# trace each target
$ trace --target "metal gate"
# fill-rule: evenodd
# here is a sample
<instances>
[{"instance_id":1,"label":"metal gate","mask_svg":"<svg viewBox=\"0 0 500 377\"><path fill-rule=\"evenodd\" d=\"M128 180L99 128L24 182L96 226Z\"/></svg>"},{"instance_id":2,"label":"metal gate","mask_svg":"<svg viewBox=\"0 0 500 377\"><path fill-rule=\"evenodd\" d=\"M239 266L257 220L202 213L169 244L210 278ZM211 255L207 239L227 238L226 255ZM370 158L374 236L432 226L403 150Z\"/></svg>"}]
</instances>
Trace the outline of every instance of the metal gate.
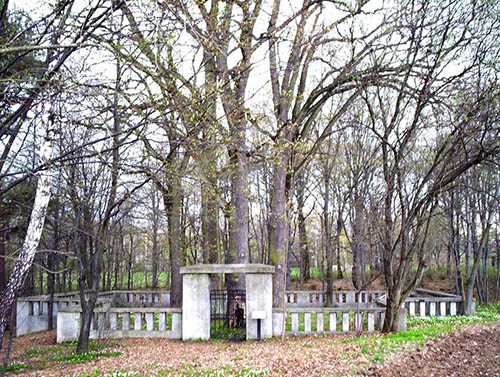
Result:
<instances>
[{"instance_id":1,"label":"metal gate","mask_svg":"<svg viewBox=\"0 0 500 377\"><path fill-rule=\"evenodd\" d=\"M242 341L246 340L246 290L210 290L211 314L211 338L215 338L236 341Z\"/></svg>"}]
</instances>

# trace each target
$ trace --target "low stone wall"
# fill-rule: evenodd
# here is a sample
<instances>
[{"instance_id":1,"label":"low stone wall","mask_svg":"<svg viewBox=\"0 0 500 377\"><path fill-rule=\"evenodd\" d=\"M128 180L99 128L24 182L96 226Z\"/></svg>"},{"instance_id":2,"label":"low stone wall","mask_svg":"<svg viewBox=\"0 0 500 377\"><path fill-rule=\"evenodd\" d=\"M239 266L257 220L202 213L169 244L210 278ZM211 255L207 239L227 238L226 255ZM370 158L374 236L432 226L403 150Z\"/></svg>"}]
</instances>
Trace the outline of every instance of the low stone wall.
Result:
<instances>
[{"instance_id":1,"label":"low stone wall","mask_svg":"<svg viewBox=\"0 0 500 377\"><path fill-rule=\"evenodd\" d=\"M17 299L16 335L19 336L48 329L48 306L50 298L48 294L39 296L22 297ZM112 291L110 292L100 292L98 298L98 305L112 301L116 304L128 307L170 307L170 292L166 291ZM67 293L54 294L53 318L54 324L57 328L57 323L56 318L60 309L80 305L80 296L79 292L71 292Z\"/></svg>"},{"instance_id":2,"label":"low stone wall","mask_svg":"<svg viewBox=\"0 0 500 377\"><path fill-rule=\"evenodd\" d=\"M360 291L357 304L355 291L335 291L333 299L335 307L325 308L326 292L308 291L288 291L287 296L288 334L296 335L322 333L367 332L379 330L383 322L384 314L384 291ZM170 294L165 291L113 291L115 292L101 292L95 314L91 338L143 337L161 337L179 339L183 337L182 310L169 308ZM455 315L460 313L462 300L460 296L418 288L405 302L404 308L409 316L425 317ZM53 316L57 329L58 341L74 340L78 337L80 322L80 301L78 292L55 295L54 302ZM48 307L49 295L19 298L17 304L17 318L16 335L22 335L48 329ZM264 317L270 319L269 326L262 326L262 336L280 335L283 315L280 310L272 309L267 302L255 302L250 299L247 303L247 335L251 338L256 337L256 320L251 316L269 306ZM200 326L200 318L195 316L193 320L186 321L183 327L191 329L192 339L201 337L196 329ZM250 275L249 282L264 284L265 280L259 275ZM210 304L204 304L207 314L204 318L209 320ZM210 322L203 325L209 329L205 331L209 334ZM259 286L259 292L265 288ZM401 326L406 324L406 317ZM268 281L266 286L272 285Z\"/></svg>"},{"instance_id":3,"label":"low stone wall","mask_svg":"<svg viewBox=\"0 0 500 377\"><path fill-rule=\"evenodd\" d=\"M19 298L17 301L16 314L16 336L19 336L40 331L44 331L48 329L49 311L49 296L45 295L43 296L35 296L23 298ZM60 309L78 305L80 301L71 297L57 296L54 299L53 312L52 310L54 325L56 324L56 317Z\"/></svg>"},{"instance_id":4,"label":"low stone wall","mask_svg":"<svg viewBox=\"0 0 500 377\"><path fill-rule=\"evenodd\" d=\"M173 308L113 308L109 307L96 309L92 320L90 338L95 339L139 337L158 337L174 339L182 339L182 313L181 309ZM81 319L81 307L69 307L59 311L57 319L58 324L57 329L57 343L75 340L79 335Z\"/></svg>"}]
</instances>

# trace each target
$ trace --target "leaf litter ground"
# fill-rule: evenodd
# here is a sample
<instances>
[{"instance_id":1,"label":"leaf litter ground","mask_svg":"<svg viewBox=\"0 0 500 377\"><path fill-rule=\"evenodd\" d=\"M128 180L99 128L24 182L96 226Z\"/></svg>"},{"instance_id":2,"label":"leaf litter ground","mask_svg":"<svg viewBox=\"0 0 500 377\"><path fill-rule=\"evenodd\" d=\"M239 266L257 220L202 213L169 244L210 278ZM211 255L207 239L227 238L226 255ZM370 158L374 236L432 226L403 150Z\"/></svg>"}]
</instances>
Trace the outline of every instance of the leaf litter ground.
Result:
<instances>
[{"instance_id":1,"label":"leaf litter ground","mask_svg":"<svg viewBox=\"0 0 500 377\"><path fill-rule=\"evenodd\" d=\"M226 342L184 342L161 339L133 339L111 340L93 346L117 356L111 357L97 357L81 362L69 362L67 358L60 355L70 355L75 345L67 344L55 345L55 331L45 332L15 338L13 342L10 364L21 363L27 366L17 371L8 372L7 376L100 376L104 375L157 376L297 376L500 376L500 322L486 324L471 324L453 332L444 334L439 337L423 341L414 341L385 344L382 337L372 336L365 340L346 335L334 335L311 337L288 337L283 344L278 338L261 342L230 343Z\"/></svg>"}]
</instances>

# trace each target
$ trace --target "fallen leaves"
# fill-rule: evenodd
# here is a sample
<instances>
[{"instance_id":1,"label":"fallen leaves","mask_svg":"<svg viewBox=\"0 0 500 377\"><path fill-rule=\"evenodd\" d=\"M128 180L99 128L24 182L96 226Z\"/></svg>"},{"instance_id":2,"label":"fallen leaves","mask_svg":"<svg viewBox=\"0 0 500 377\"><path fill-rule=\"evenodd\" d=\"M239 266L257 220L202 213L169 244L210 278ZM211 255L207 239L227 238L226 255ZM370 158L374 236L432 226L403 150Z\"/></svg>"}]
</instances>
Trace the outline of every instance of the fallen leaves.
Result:
<instances>
[{"instance_id":1,"label":"fallen leaves","mask_svg":"<svg viewBox=\"0 0 500 377\"><path fill-rule=\"evenodd\" d=\"M114 357L94 359L82 364L57 363L50 361L51 352L55 352L53 331L14 339L11 362L23 362L28 365L46 360L46 369L26 369L16 372L10 372L8 376L77 376L90 373L97 375L111 374L116 371L139 373L148 376L160 373L164 376L260 375L271 376L361 375L374 376L411 376L415 375L436 376L498 376L500 369L500 323L470 325L459 331L410 347L401 346L396 353L390 349L384 350L380 363L375 363L369 348L361 342L344 342L346 335L307 337L289 337L284 344L279 339L259 342L231 343L223 342L185 342L162 339L131 339L113 340L109 347L122 353ZM35 346L38 352L26 352ZM65 353L72 350L67 344Z\"/></svg>"}]
</instances>

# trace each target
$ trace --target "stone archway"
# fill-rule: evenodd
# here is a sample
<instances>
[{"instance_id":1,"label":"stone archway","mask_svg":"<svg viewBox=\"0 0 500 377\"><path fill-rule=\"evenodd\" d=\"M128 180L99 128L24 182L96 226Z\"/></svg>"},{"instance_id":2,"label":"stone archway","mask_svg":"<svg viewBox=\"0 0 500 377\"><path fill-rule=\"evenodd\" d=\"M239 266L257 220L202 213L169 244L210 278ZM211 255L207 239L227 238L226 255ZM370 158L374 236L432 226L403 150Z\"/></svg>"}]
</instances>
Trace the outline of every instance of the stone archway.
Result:
<instances>
[{"instance_id":1,"label":"stone archway","mask_svg":"<svg viewBox=\"0 0 500 377\"><path fill-rule=\"evenodd\" d=\"M215 264L208 264L183 267L179 271L183 276L182 330L182 340L210 339L210 283L209 274L245 274L246 300L246 339L256 339L258 334L258 322L260 321L260 330L262 338L272 337L273 333L272 308L272 276L275 267L261 264L231 264L227 265Z\"/></svg>"}]
</instances>

